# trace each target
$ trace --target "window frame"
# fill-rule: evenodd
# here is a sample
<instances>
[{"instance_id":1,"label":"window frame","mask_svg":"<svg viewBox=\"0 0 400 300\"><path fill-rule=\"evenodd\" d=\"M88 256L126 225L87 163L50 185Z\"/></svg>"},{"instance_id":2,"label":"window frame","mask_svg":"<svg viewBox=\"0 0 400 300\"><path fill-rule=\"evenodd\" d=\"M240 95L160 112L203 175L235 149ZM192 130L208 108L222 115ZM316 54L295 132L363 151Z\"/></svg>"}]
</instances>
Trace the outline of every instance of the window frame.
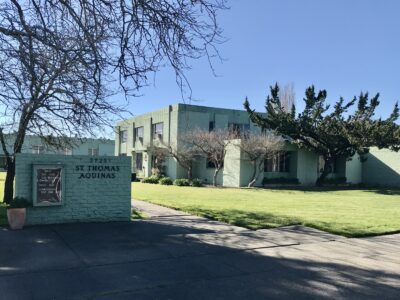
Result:
<instances>
[{"instance_id":1,"label":"window frame","mask_svg":"<svg viewBox=\"0 0 400 300\"><path fill-rule=\"evenodd\" d=\"M285 152L278 153L264 160L264 172L267 173L290 173L291 157L291 152L289 151L283 151Z\"/></svg>"},{"instance_id":2,"label":"window frame","mask_svg":"<svg viewBox=\"0 0 400 300\"><path fill-rule=\"evenodd\" d=\"M31 146L32 154L44 154L45 150L45 147L42 145L33 145Z\"/></svg>"},{"instance_id":3,"label":"window frame","mask_svg":"<svg viewBox=\"0 0 400 300\"><path fill-rule=\"evenodd\" d=\"M88 156L99 156L99 149L98 147L96 148L88 148Z\"/></svg>"},{"instance_id":4,"label":"window frame","mask_svg":"<svg viewBox=\"0 0 400 300\"><path fill-rule=\"evenodd\" d=\"M126 130L121 130L119 133L119 140L121 144L124 143L126 143L128 138L128 131Z\"/></svg>"},{"instance_id":5,"label":"window frame","mask_svg":"<svg viewBox=\"0 0 400 300\"><path fill-rule=\"evenodd\" d=\"M250 124L246 123L235 123L231 122L233 123L228 123L228 129L230 134L234 134L237 138L242 137L246 138L249 135L250 131Z\"/></svg>"},{"instance_id":6,"label":"window frame","mask_svg":"<svg viewBox=\"0 0 400 300\"><path fill-rule=\"evenodd\" d=\"M159 137L161 141L163 139L164 131L164 122L160 122L152 124L152 131L153 139L157 139ZM157 130L157 127L160 126L161 124L161 133L159 133L159 130ZM159 136L160 135L160 138Z\"/></svg>"},{"instance_id":7,"label":"window frame","mask_svg":"<svg viewBox=\"0 0 400 300\"><path fill-rule=\"evenodd\" d=\"M216 166L213 160L212 160L208 157L206 157L206 169L216 169ZM225 168L224 167L224 161L223 159L221 169Z\"/></svg>"},{"instance_id":8,"label":"window frame","mask_svg":"<svg viewBox=\"0 0 400 300\"><path fill-rule=\"evenodd\" d=\"M134 132L135 135L134 140L136 143L136 141L140 141L140 137L143 141L144 135L144 126L138 126L140 127L135 127L135 132L134 130L135 134ZM141 132L141 135L138 134Z\"/></svg>"},{"instance_id":9,"label":"window frame","mask_svg":"<svg viewBox=\"0 0 400 300\"><path fill-rule=\"evenodd\" d=\"M141 172L143 168L143 152L137 152L135 155L135 165L136 171L140 170ZM138 158L140 157L140 169L138 166L138 160L139 162Z\"/></svg>"},{"instance_id":10,"label":"window frame","mask_svg":"<svg viewBox=\"0 0 400 300\"><path fill-rule=\"evenodd\" d=\"M215 128L215 121L209 121L209 132L212 132Z\"/></svg>"}]
</instances>

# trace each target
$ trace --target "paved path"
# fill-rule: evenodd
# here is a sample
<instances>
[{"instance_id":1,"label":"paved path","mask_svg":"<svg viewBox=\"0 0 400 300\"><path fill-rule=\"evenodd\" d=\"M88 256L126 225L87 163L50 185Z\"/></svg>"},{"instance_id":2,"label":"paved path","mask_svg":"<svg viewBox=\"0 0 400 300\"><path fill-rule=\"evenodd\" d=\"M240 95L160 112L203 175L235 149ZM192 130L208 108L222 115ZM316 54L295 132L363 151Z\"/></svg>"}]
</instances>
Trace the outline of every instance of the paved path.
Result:
<instances>
[{"instance_id":1,"label":"paved path","mask_svg":"<svg viewBox=\"0 0 400 300\"><path fill-rule=\"evenodd\" d=\"M0 228L0 299L256 299L369 298L398 299L400 292L400 234L361 239L347 239L301 226L292 226L269 230L249 231L242 228L208 220L135 200L133 205L151 215L149 219L130 222L71 224L29 227L21 231L10 231L6 228Z\"/></svg>"}]
</instances>

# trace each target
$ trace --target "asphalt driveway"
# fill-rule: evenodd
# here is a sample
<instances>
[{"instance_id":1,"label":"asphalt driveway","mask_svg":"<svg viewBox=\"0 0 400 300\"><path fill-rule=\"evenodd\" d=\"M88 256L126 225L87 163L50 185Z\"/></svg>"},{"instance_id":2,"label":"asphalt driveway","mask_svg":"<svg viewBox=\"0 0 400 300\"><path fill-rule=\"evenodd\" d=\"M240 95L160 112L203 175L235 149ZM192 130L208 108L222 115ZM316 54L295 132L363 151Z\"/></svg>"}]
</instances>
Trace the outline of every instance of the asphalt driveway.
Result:
<instances>
[{"instance_id":1,"label":"asphalt driveway","mask_svg":"<svg viewBox=\"0 0 400 300\"><path fill-rule=\"evenodd\" d=\"M348 239L305 227L293 226L269 230L252 231L201 218L135 200L135 206L150 215L150 219L127 222L53 225L29 227L21 231L12 231L0 227L0 299L209 299L358 298L372 298L398 299L400 292L400 234L360 239Z\"/></svg>"}]
</instances>

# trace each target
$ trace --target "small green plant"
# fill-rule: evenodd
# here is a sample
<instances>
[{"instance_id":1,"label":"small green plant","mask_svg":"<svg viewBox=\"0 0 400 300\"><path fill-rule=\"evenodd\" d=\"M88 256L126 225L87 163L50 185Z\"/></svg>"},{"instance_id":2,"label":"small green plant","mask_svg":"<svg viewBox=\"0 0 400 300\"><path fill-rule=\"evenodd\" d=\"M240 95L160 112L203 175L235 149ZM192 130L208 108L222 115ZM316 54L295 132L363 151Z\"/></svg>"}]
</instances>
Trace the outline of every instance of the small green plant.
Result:
<instances>
[{"instance_id":1,"label":"small green plant","mask_svg":"<svg viewBox=\"0 0 400 300\"><path fill-rule=\"evenodd\" d=\"M146 219L148 218L147 214L139 210L133 209L131 211L131 218L134 219Z\"/></svg>"},{"instance_id":2,"label":"small green plant","mask_svg":"<svg viewBox=\"0 0 400 300\"><path fill-rule=\"evenodd\" d=\"M158 184L160 179L158 176L153 176L155 175L148 177L147 178L143 178L141 182L144 183L154 184Z\"/></svg>"},{"instance_id":3,"label":"small green plant","mask_svg":"<svg viewBox=\"0 0 400 300\"><path fill-rule=\"evenodd\" d=\"M31 202L30 201L23 197L16 197L9 203L8 208L25 208L31 206Z\"/></svg>"},{"instance_id":4,"label":"small green plant","mask_svg":"<svg viewBox=\"0 0 400 300\"><path fill-rule=\"evenodd\" d=\"M262 182L263 185L272 184L299 184L299 182L298 178L290 178L280 177L278 178L264 178Z\"/></svg>"},{"instance_id":5,"label":"small green plant","mask_svg":"<svg viewBox=\"0 0 400 300\"><path fill-rule=\"evenodd\" d=\"M164 177L159 180L159 184L164 185L171 185L173 184L173 180L169 177Z\"/></svg>"},{"instance_id":6,"label":"small green plant","mask_svg":"<svg viewBox=\"0 0 400 300\"><path fill-rule=\"evenodd\" d=\"M196 178L191 181L191 186L196 187L202 187L203 185L202 181L200 179Z\"/></svg>"},{"instance_id":7,"label":"small green plant","mask_svg":"<svg viewBox=\"0 0 400 300\"><path fill-rule=\"evenodd\" d=\"M177 186L190 186L190 181L187 179L177 179L175 180L174 180L173 184Z\"/></svg>"}]
</instances>

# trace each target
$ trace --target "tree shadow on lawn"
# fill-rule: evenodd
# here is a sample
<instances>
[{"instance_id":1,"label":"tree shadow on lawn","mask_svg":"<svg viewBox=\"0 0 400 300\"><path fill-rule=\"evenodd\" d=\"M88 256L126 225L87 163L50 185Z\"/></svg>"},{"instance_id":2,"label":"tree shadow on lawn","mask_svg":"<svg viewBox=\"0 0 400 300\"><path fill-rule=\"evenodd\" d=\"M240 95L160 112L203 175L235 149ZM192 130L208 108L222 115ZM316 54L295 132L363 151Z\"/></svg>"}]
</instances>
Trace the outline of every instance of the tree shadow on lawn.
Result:
<instances>
[{"instance_id":1,"label":"tree shadow on lawn","mask_svg":"<svg viewBox=\"0 0 400 300\"><path fill-rule=\"evenodd\" d=\"M299 225L303 223L296 218L284 216L278 216L273 214L267 213L249 212L240 210L228 209L221 211L196 207L186 207L184 210L188 212L202 217L231 224L232 225L248 228L253 230L262 229L274 228L283 226L294 225Z\"/></svg>"},{"instance_id":2,"label":"tree shadow on lawn","mask_svg":"<svg viewBox=\"0 0 400 300\"><path fill-rule=\"evenodd\" d=\"M377 194L384 195L388 195L393 196L391 195L397 196L395 195L400 195L400 189L387 189L381 188L379 189L375 189L367 190L367 192L375 193Z\"/></svg>"},{"instance_id":3,"label":"tree shadow on lawn","mask_svg":"<svg viewBox=\"0 0 400 300\"><path fill-rule=\"evenodd\" d=\"M257 191L263 191L267 190L278 191L286 191L317 192L326 192L349 191L364 191L384 195L400 195L400 188L394 187L369 186L360 185L347 185L343 186L325 186L321 187L313 186L282 186L266 187L262 187L251 189Z\"/></svg>"},{"instance_id":4,"label":"tree shadow on lawn","mask_svg":"<svg viewBox=\"0 0 400 300\"><path fill-rule=\"evenodd\" d=\"M253 230L277 228L279 227L295 225L301 225L306 226L334 234L350 238L370 237L373 236L399 233L400 229L388 231L372 231L368 228L363 228L359 226L353 226L350 224L319 221L309 222L295 217L282 215L277 215L269 213L255 212L251 212L240 210L229 209L221 211L196 207L185 207L183 210L189 213L193 214L213 220L222 222L241 227L247 228Z\"/></svg>"}]
</instances>

